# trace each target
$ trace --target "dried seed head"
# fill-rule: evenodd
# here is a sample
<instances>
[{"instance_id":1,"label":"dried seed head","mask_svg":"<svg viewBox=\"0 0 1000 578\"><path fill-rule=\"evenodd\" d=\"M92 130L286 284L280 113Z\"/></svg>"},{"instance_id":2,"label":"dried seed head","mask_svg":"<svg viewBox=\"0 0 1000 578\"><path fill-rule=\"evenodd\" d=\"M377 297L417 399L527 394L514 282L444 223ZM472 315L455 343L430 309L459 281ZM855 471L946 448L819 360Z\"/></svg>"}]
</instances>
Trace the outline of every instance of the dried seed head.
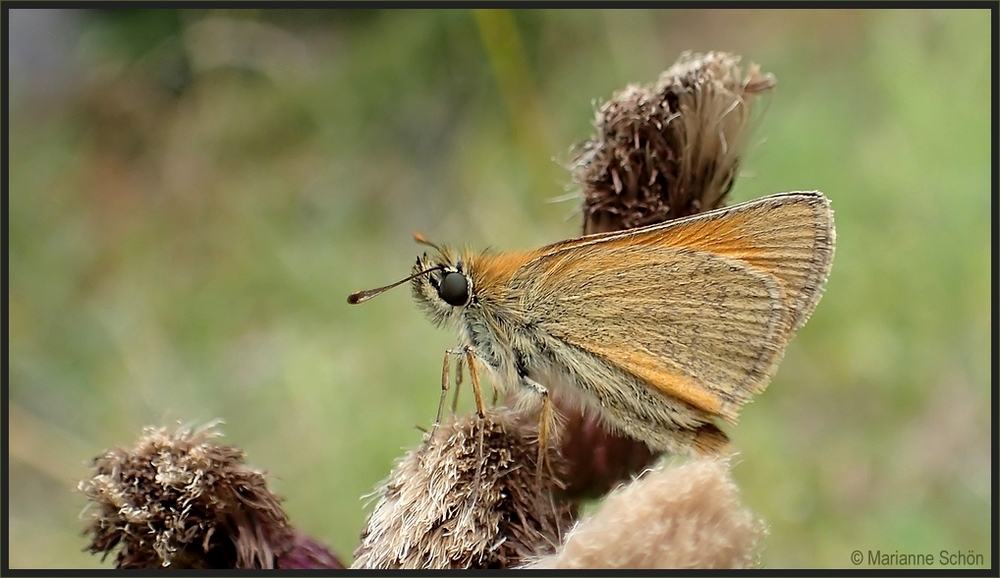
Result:
<instances>
[{"instance_id":1,"label":"dried seed head","mask_svg":"<svg viewBox=\"0 0 1000 578\"><path fill-rule=\"evenodd\" d=\"M544 468L539 479L536 438L538 426L522 421L507 407L489 408L483 418L470 414L440 425L437 430L426 435L422 446L403 457L384 484L376 493L378 500L362 535L362 542L355 554L354 568L506 568L521 564L541 553L552 552L561 539L561 530L572 523L570 506L555 503L551 496L557 484Z\"/></svg>"},{"instance_id":2,"label":"dried seed head","mask_svg":"<svg viewBox=\"0 0 1000 578\"><path fill-rule=\"evenodd\" d=\"M640 87L631 85L618 92L597 111L595 125L599 134L583 144L572 163L575 182L581 187L584 197L584 233L594 233L639 227L693 214L718 207L733 184L747 135L751 101L754 96L773 87L776 81L771 74L762 74L756 65L751 65L744 74L738 66L739 56L718 52L702 55L685 54L653 84Z\"/></svg>"},{"instance_id":3,"label":"dried seed head","mask_svg":"<svg viewBox=\"0 0 1000 578\"><path fill-rule=\"evenodd\" d=\"M264 473L245 465L243 452L236 447L214 443L212 439L220 436L211 425L195 430L181 427L171 434L164 428L147 428L135 448L111 450L94 460L92 478L80 482L79 489L88 497L90 518L85 532L93 535L88 550L106 556L117 548L116 567L121 568L268 568L279 567L283 556L295 555L304 559L302 538L288 524L277 497L268 490ZM327 551L329 561L337 558Z\"/></svg>"}]
</instances>

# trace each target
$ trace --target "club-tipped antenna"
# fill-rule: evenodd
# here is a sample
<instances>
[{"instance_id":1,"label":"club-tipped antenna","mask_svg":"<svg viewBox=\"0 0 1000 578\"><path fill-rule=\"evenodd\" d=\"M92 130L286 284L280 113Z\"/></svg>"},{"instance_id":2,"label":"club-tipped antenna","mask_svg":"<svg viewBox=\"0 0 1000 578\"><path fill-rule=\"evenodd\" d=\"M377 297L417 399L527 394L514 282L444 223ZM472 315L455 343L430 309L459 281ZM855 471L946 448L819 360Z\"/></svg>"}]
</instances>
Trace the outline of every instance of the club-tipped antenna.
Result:
<instances>
[{"instance_id":1,"label":"club-tipped antenna","mask_svg":"<svg viewBox=\"0 0 1000 578\"><path fill-rule=\"evenodd\" d=\"M440 252L441 250L439 246L435 244L430 241L419 232L415 231L413 234L413 238L417 243L429 246Z\"/></svg>"},{"instance_id":2,"label":"club-tipped antenna","mask_svg":"<svg viewBox=\"0 0 1000 578\"><path fill-rule=\"evenodd\" d=\"M377 288L355 292L348 296L347 301L350 304L359 304L415 278L444 268L441 264L440 265L415 273L408 277L389 285Z\"/></svg>"}]
</instances>

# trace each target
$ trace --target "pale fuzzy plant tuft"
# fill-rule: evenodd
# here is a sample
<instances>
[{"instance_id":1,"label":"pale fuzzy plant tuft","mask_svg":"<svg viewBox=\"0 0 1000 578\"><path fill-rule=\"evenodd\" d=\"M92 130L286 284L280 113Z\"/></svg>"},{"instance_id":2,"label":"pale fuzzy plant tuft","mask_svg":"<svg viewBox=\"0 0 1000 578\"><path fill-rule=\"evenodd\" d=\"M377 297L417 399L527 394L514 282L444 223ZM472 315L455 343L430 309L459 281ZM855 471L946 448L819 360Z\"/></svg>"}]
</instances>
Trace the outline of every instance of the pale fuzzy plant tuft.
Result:
<instances>
[{"instance_id":1,"label":"pale fuzzy plant tuft","mask_svg":"<svg viewBox=\"0 0 1000 578\"><path fill-rule=\"evenodd\" d=\"M609 494L596 513L576 524L557 553L540 559L526 567L534 569L612 569L705 568L722 569L751 568L758 565L759 545L767 533L766 525L740 504L738 487L731 478L729 460L722 458L704 458L676 466L661 465Z\"/></svg>"}]
</instances>

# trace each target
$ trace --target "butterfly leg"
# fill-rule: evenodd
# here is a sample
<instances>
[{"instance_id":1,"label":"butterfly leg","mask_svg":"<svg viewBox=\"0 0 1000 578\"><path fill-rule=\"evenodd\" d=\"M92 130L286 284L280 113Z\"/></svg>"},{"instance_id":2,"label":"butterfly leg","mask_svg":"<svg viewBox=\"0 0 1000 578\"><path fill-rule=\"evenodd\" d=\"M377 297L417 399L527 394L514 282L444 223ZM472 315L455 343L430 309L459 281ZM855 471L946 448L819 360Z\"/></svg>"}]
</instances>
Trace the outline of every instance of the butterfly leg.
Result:
<instances>
[{"instance_id":1,"label":"butterfly leg","mask_svg":"<svg viewBox=\"0 0 1000 578\"><path fill-rule=\"evenodd\" d=\"M462 381L462 374L466 363L467 363L473 387L477 413L480 417L484 416L485 409L481 387L478 376L478 372L474 364L474 353L471 347L464 346L459 348L447 349L443 360L441 396L439 402L435 423L439 423L442 419L448 391L450 390L450 371L451 365L450 360L451 356L460 356L457 363L455 382L455 393L452 404L452 414L456 412L458 395Z\"/></svg>"},{"instance_id":2,"label":"butterfly leg","mask_svg":"<svg viewBox=\"0 0 1000 578\"><path fill-rule=\"evenodd\" d=\"M468 346L464 346L456 352L463 352L468 367L474 395L477 413L479 420L477 454L477 461L479 465L476 470L473 493L471 497L471 504L467 511L472 510L477 502L484 457L484 430L486 425L485 418L485 408L483 400L482 391L475 362L473 349ZM459 357L460 363L463 358Z\"/></svg>"},{"instance_id":3,"label":"butterfly leg","mask_svg":"<svg viewBox=\"0 0 1000 578\"><path fill-rule=\"evenodd\" d=\"M449 388L450 366L450 360L451 350L446 350L443 361L441 389L441 395L435 420L431 430L427 438L428 442L434 439L438 428L442 418L443 410L446 400ZM429 447L430 443L425 443L419 451L421 453Z\"/></svg>"},{"instance_id":4,"label":"butterfly leg","mask_svg":"<svg viewBox=\"0 0 1000 578\"><path fill-rule=\"evenodd\" d=\"M462 348L466 359L470 375L470 380L472 384L477 413L481 419L485 416L485 405L483 399L482 391L475 363L473 348L467 346Z\"/></svg>"},{"instance_id":5,"label":"butterfly leg","mask_svg":"<svg viewBox=\"0 0 1000 578\"><path fill-rule=\"evenodd\" d=\"M539 417L538 432L538 452L536 476L536 480L541 488L541 477L543 468L547 470L550 476L556 478L548 457L548 439L555 425L555 413L548 389L541 384L523 375L522 383L541 397L542 405Z\"/></svg>"},{"instance_id":6,"label":"butterfly leg","mask_svg":"<svg viewBox=\"0 0 1000 578\"><path fill-rule=\"evenodd\" d=\"M447 349L444 356L442 370L441 394L433 427L430 433L430 437L433 438L442 419L448 392L450 388L450 378L451 356L467 354L465 346L464 348ZM457 371L456 380L455 403L453 403L452 413L454 414L454 406L457 401L458 390L461 384L462 361L464 357L460 357Z\"/></svg>"},{"instance_id":7,"label":"butterfly leg","mask_svg":"<svg viewBox=\"0 0 1000 578\"><path fill-rule=\"evenodd\" d=\"M465 356L459 356L457 362L455 377L455 390L452 398L451 411L453 416L457 411L457 406L459 398L459 394L463 380L464 368L464 364Z\"/></svg>"},{"instance_id":8,"label":"butterfly leg","mask_svg":"<svg viewBox=\"0 0 1000 578\"><path fill-rule=\"evenodd\" d=\"M452 350L446 350L443 361L441 388L441 395L434 424L435 431L442 418L443 410L447 398L447 394L450 387L449 383L450 379L450 357L453 353Z\"/></svg>"}]
</instances>

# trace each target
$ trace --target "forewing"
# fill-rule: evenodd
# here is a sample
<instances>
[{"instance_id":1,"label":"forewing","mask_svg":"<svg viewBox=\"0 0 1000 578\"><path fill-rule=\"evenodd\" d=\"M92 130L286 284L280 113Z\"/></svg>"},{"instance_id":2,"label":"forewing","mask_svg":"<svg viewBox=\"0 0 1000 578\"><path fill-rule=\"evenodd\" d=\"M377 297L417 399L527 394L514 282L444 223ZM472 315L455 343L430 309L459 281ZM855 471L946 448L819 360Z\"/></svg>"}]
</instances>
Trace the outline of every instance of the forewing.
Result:
<instances>
[{"instance_id":1,"label":"forewing","mask_svg":"<svg viewBox=\"0 0 1000 578\"><path fill-rule=\"evenodd\" d=\"M779 279L793 319L788 333L794 333L805 323L820 299L832 263L835 232L829 200L818 192L775 195L706 214L689 222L676 222L664 229L664 240L669 246L686 247L740 261L763 270ZM655 234L645 238L654 244L658 242Z\"/></svg>"},{"instance_id":2,"label":"forewing","mask_svg":"<svg viewBox=\"0 0 1000 578\"><path fill-rule=\"evenodd\" d=\"M820 299L832 262L835 238L833 215L829 200L820 192L795 192L774 195L675 221L627 231L594 235L557 243L538 252L542 256L554 255L566 250L617 241L632 246L652 246L685 248L709 253L748 264L778 278L785 292L786 306L793 312L789 333L796 331L804 324Z\"/></svg>"}]
</instances>

